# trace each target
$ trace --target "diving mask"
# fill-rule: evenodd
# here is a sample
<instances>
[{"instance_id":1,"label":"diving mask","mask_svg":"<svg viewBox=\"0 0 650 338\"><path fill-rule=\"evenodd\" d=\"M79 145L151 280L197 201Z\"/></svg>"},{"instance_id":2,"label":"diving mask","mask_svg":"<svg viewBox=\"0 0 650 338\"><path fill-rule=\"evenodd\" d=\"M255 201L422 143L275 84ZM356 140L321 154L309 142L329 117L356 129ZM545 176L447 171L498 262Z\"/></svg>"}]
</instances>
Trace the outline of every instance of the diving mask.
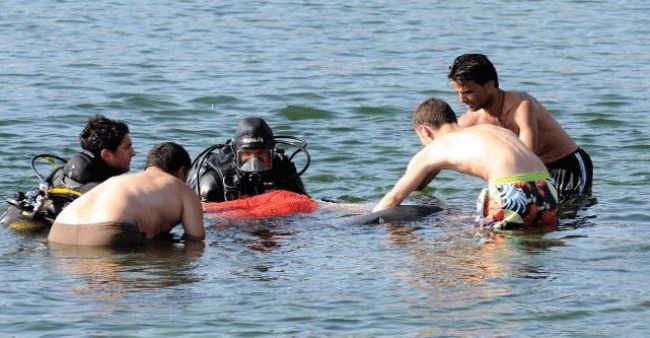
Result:
<instances>
[{"instance_id":1,"label":"diving mask","mask_svg":"<svg viewBox=\"0 0 650 338\"><path fill-rule=\"evenodd\" d=\"M257 173L267 171L272 169L273 159L273 149L241 149L237 151L237 165L238 169L242 172L253 173Z\"/></svg>"}]
</instances>

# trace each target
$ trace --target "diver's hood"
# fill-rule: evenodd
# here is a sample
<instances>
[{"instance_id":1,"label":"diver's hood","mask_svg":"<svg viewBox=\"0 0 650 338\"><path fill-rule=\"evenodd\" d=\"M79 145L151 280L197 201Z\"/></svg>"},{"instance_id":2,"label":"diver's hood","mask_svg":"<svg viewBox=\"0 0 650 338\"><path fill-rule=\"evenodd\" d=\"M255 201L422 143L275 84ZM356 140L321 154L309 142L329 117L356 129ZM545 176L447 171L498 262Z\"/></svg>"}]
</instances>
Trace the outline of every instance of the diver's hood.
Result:
<instances>
[{"instance_id":1,"label":"diver's hood","mask_svg":"<svg viewBox=\"0 0 650 338\"><path fill-rule=\"evenodd\" d=\"M247 148L264 149L274 149L275 143L273 132L269 125L263 119L255 117L250 117L242 120L239 125L233 139L233 146L237 149Z\"/></svg>"}]
</instances>

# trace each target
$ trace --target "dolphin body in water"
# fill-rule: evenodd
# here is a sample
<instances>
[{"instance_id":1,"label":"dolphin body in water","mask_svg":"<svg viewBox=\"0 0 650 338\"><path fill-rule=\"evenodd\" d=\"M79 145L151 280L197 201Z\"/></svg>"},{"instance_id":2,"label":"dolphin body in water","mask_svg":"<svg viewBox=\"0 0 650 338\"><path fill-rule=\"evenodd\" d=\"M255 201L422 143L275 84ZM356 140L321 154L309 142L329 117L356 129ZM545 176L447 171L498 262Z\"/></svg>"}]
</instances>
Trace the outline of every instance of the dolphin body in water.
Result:
<instances>
[{"instance_id":1,"label":"dolphin body in water","mask_svg":"<svg viewBox=\"0 0 650 338\"><path fill-rule=\"evenodd\" d=\"M433 205L400 205L363 215L354 217L349 223L352 224L376 224L400 222L406 222L416 220L442 210L440 207Z\"/></svg>"}]
</instances>

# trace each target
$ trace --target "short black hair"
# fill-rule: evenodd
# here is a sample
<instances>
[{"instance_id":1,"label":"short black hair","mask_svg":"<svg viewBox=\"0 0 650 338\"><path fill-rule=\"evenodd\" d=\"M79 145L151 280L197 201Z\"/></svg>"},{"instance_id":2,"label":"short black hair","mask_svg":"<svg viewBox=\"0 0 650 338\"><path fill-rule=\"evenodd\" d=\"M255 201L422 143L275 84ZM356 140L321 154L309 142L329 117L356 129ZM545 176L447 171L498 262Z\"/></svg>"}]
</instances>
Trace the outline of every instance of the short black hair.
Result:
<instances>
[{"instance_id":1,"label":"short black hair","mask_svg":"<svg viewBox=\"0 0 650 338\"><path fill-rule=\"evenodd\" d=\"M79 139L81 148L90 152L95 155L99 155L102 149L107 149L113 152L115 152L127 134L129 134L129 129L125 122L109 119L101 115L96 115L93 117L88 119L84 128L79 135Z\"/></svg>"},{"instance_id":2,"label":"short black hair","mask_svg":"<svg viewBox=\"0 0 650 338\"><path fill-rule=\"evenodd\" d=\"M442 125L448 123L457 123L457 119L455 114L451 107L444 101L436 98L429 98L423 102L418 106L413 114L413 126L423 125L435 128L438 128Z\"/></svg>"},{"instance_id":3,"label":"short black hair","mask_svg":"<svg viewBox=\"0 0 650 338\"><path fill-rule=\"evenodd\" d=\"M168 173L173 173L183 168L189 168L191 165L191 160L189 155L185 149L179 144L172 142L163 142L152 147L147 157L147 160L145 168L152 166L158 167Z\"/></svg>"},{"instance_id":4,"label":"short black hair","mask_svg":"<svg viewBox=\"0 0 650 338\"><path fill-rule=\"evenodd\" d=\"M449 72L448 77L450 81L463 82L472 81L480 85L484 85L491 80L494 81L494 87L499 88L498 76L495 68L491 61L484 54L464 54L457 57L449 68Z\"/></svg>"}]
</instances>

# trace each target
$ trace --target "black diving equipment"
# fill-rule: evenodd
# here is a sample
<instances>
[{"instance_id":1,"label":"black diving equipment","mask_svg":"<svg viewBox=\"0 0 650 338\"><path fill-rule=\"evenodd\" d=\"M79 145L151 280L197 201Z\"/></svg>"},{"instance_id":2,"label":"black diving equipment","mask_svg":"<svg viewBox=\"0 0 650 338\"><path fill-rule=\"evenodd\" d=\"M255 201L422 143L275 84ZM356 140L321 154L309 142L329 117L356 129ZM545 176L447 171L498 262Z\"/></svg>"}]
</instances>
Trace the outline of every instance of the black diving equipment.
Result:
<instances>
[{"instance_id":1,"label":"black diving equipment","mask_svg":"<svg viewBox=\"0 0 650 338\"><path fill-rule=\"evenodd\" d=\"M274 159L284 159L292 162L296 156L302 153L305 157L304 164L301 169L282 178L287 181L294 180L303 174L309 168L311 161L310 155L306 148L308 144L305 140L294 136L273 136L273 142L260 142L244 143L242 137L235 142L230 138L223 144L218 144L208 147L199 154L192 163L192 167L205 168L219 172L222 181L224 200L231 200L238 199L243 193L248 194L263 193L265 188L262 179L262 175L273 170ZM231 169L226 169L230 166L225 164L216 166L208 160L213 153L228 153L232 155L223 157L224 161L230 158ZM196 170L196 191L201 197L201 177L205 171ZM289 150L294 149L288 156L280 145L288 146ZM251 149L254 144L261 147L257 149ZM268 148L269 143L272 147Z\"/></svg>"},{"instance_id":2,"label":"black diving equipment","mask_svg":"<svg viewBox=\"0 0 650 338\"><path fill-rule=\"evenodd\" d=\"M52 223L60 211L68 204L81 195L78 191L71 189L51 186L54 174L61 170L67 161L60 157L48 154L40 154L33 157L31 161L31 168L40 182L38 187L25 192L19 192L15 193L14 197L6 200L10 206L2 220L4 222L19 220L41 222L48 224ZM40 159L44 159L54 168L48 176L43 176L36 167L36 162ZM12 220L7 217L10 213L16 219Z\"/></svg>"}]
</instances>

